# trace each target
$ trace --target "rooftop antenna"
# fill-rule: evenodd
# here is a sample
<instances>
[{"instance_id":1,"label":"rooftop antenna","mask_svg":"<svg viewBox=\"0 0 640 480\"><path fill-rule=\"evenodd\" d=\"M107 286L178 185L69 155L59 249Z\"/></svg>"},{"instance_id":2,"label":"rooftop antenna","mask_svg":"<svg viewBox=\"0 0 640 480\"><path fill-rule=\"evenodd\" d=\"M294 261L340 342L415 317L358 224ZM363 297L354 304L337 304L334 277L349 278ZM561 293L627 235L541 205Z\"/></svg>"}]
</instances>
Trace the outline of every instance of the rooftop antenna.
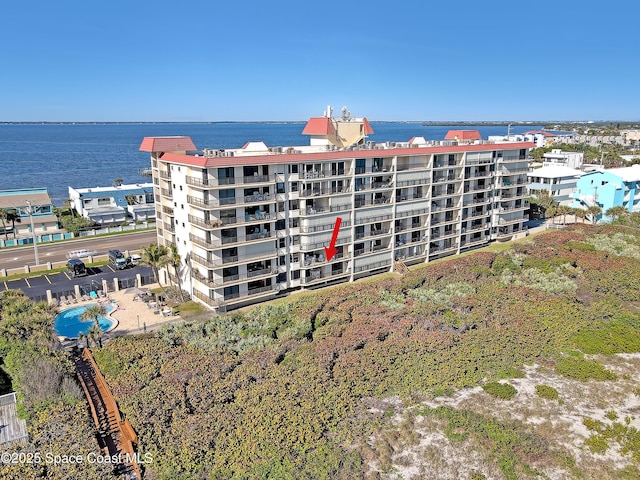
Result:
<instances>
[{"instance_id":1,"label":"rooftop antenna","mask_svg":"<svg viewBox=\"0 0 640 480\"><path fill-rule=\"evenodd\" d=\"M332 108L330 105L327 105L327 108L325 112L324 113L326 118L331 118L333 109Z\"/></svg>"}]
</instances>

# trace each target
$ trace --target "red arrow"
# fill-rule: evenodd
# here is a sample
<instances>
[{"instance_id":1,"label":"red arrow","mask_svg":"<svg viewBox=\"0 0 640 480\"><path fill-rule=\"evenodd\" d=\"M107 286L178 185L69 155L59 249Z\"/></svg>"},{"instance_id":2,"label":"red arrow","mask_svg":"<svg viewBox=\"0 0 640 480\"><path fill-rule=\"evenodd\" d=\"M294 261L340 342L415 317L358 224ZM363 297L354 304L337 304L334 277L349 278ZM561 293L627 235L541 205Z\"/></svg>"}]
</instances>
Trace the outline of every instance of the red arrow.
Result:
<instances>
[{"instance_id":1,"label":"red arrow","mask_svg":"<svg viewBox=\"0 0 640 480\"><path fill-rule=\"evenodd\" d=\"M335 224L330 245L329 247L324 247L327 261L330 261L338 252L335 246L341 223L341 219L342 218L338 217Z\"/></svg>"}]
</instances>

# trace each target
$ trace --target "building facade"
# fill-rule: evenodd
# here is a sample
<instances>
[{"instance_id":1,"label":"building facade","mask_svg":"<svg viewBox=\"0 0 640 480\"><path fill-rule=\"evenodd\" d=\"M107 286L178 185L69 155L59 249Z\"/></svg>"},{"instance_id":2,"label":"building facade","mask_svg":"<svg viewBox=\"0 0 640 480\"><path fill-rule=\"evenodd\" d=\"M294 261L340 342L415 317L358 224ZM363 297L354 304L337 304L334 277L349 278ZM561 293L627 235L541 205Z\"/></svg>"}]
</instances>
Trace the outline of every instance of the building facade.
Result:
<instances>
[{"instance_id":1,"label":"building facade","mask_svg":"<svg viewBox=\"0 0 640 480\"><path fill-rule=\"evenodd\" d=\"M527 154L533 143L450 145L445 142L375 144L364 140L372 130L366 119L341 118L335 121L327 116L310 120L304 131L314 137L314 145L282 148L250 143L239 149L198 151L189 137L146 137L139 148L151 155L159 244L175 243L188 266L183 272L185 284L195 299L222 311L265 300L294 289L326 286L392 270L396 264L426 262L488 244L492 240L506 240L525 231ZM330 245L338 217L340 221L335 244L338 253L328 262L324 250ZM352 140L348 147L339 146L331 137L345 138L340 120L347 125Z\"/></svg>"},{"instance_id":2,"label":"building facade","mask_svg":"<svg viewBox=\"0 0 640 480\"><path fill-rule=\"evenodd\" d=\"M58 219L54 212L54 208L46 188L35 188L33 189L20 189L0 191L0 208L11 214L12 220L6 221L4 227L0 222L0 228L2 236L17 238L57 234L63 231L58 227Z\"/></svg>"},{"instance_id":3,"label":"building facade","mask_svg":"<svg viewBox=\"0 0 640 480\"><path fill-rule=\"evenodd\" d=\"M551 165L532 170L527 174L528 184L528 188L531 195L537 196L544 192L554 199L561 205L570 206L573 202L578 179L585 173L582 171L559 165Z\"/></svg>"},{"instance_id":4,"label":"building facade","mask_svg":"<svg viewBox=\"0 0 640 480\"><path fill-rule=\"evenodd\" d=\"M552 149L552 151L543 154L543 166L561 166L573 169L579 169L583 166L584 152L569 152L558 149Z\"/></svg>"},{"instance_id":5,"label":"building facade","mask_svg":"<svg viewBox=\"0 0 640 480\"><path fill-rule=\"evenodd\" d=\"M576 187L574 207L581 208L587 208L591 206L599 206L604 214L611 208L621 206L631 212L640 212L640 165L634 165L630 167L613 169L599 170L584 174L578 181ZM600 215L601 220L607 221L606 216Z\"/></svg>"},{"instance_id":6,"label":"building facade","mask_svg":"<svg viewBox=\"0 0 640 480\"><path fill-rule=\"evenodd\" d=\"M131 221L145 221L155 219L155 210L153 194L153 183L146 183L142 184L119 185L111 187L81 188L77 189L69 187L69 198L71 202L71 207L81 215L101 225L119 224Z\"/></svg>"}]
</instances>

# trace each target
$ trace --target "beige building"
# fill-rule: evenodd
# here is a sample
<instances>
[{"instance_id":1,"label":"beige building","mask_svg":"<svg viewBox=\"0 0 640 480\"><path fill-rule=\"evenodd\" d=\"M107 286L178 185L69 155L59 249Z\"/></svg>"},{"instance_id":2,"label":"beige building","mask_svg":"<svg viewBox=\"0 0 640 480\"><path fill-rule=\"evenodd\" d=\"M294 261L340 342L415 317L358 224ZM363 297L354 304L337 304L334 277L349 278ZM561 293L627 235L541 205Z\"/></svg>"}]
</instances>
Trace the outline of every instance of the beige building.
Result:
<instances>
[{"instance_id":1,"label":"beige building","mask_svg":"<svg viewBox=\"0 0 640 480\"><path fill-rule=\"evenodd\" d=\"M235 150L198 150L189 137L146 137L139 148L151 155L159 244L175 244L187 265L180 273L193 298L221 311L259 302L302 288L315 288L352 280L411 264L426 262L482 246L494 240L505 240L525 232L527 155L533 143L477 143L470 145L451 145L451 141L377 144L364 140L373 130L366 119L353 119L348 115L333 119L330 115L310 119L304 130L313 139L310 146L269 147L261 142L250 142ZM330 245L335 234L337 254L329 260L325 248Z\"/></svg>"}]
</instances>

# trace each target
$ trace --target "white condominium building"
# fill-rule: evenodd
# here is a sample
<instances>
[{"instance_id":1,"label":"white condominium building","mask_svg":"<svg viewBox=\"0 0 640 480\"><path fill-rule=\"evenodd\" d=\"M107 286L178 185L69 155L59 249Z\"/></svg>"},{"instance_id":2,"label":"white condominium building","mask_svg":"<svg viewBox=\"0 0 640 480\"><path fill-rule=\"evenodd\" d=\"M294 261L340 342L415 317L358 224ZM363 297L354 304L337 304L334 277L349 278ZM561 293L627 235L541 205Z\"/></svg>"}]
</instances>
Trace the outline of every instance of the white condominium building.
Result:
<instances>
[{"instance_id":1,"label":"white condominium building","mask_svg":"<svg viewBox=\"0 0 640 480\"><path fill-rule=\"evenodd\" d=\"M428 142L421 138L418 143L367 143L366 136L374 132L366 118L352 118L344 109L341 117L332 117L330 108L324 117L310 119L303 132L311 136L311 146L267 147L263 142L251 142L232 150L197 150L189 137L145 137L139 149L151 155L159 244L175 243L186 265L180 272L167 272L170 276L181 275L185 287L198 300L220 312L268 299L299 288L314 288L351 280L420 262L425 262L482 246L493 240L506 240L525 231L527 207L527 154L533 143L481 143L459 145L457 141ZM328 261L324 248L330 246L337 222L336 255Z\"/></svg>"}]
</instances>

